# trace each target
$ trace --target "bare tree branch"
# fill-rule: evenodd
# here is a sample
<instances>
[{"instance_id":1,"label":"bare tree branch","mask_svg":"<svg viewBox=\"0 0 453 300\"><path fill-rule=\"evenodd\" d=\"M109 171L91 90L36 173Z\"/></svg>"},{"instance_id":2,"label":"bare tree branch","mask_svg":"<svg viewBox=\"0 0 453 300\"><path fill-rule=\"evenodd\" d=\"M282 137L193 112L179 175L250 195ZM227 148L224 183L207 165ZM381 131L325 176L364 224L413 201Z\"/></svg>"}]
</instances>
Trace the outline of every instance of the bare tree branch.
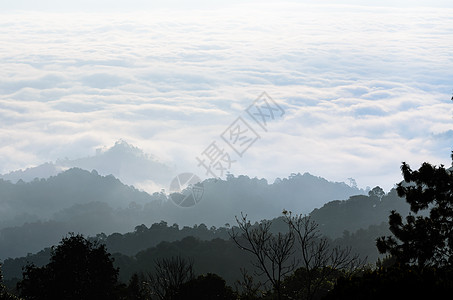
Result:
<instances>
[{"instance_id":1,"label":"bare tree branch","mask_svg":"<svg viewBox=\"0 0 453 300\"><path fill-rule=\"evenodd\" d=\"M238 225L238 231L233 228L230 235L232 239L238 247L252 254L256 260L253 264L257 270L256 275L265 275L280 299L281 289L281 283L285 276L293 271L295 267L295 263L292 259L294 251L294 236L293 232L273 234L270 229L271 221L263 221L255 226L252 226L246 215L241 213L241 218L235 217Z\"/></svg>"},{"instance_id":2,"label":"bare tree branch","mask_svg":"<svg viewBox=\"0 0 453 300\"><path fill-rule=\"evenodd\" d=\"M350 248L332 247L327 239L322 236L318 228L318 224L312 220L309 216L303 215L292 215L291 212L284 211L285 221L289 226L290 231L295 235L298 247L298 253L300 253L302 266L305 270L305 283L306 299L312 299L321 286L336 273L340 271L349 273L364 265L364 260L360 259L359 255L353 255Z\"/></svg>"},{"instance_id":3,"label":"bare tree branch","mask_svg":"<svg viewBox=\"0 0 453 300\"><path fill-rule=\"evenodd\" d=\"M175 256L177 257L166 258L155 260L155 270L154 274L148 273L149 281L149 285L151 289L151 294L162 300L171 300L182 284L194 278L193 265L193 261L184 259L180 256Z\"/></svg>"}]
</instances>

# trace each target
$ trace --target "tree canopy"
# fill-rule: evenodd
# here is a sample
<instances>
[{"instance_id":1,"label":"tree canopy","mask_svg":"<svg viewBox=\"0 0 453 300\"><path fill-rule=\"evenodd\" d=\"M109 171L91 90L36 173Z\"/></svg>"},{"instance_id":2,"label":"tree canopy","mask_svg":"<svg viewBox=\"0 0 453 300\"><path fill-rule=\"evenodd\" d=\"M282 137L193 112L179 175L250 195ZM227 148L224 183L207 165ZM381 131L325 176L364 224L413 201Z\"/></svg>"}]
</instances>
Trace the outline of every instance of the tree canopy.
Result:
<instances>
[{"instance_id":1,"label":"tree canopy","mask_svg":"<svg viewBox=\"0 0 453 300\"><path fill-rule=\"evenodd\" d=\"M408 164L403 163L401 167L404 181L398 184L397 190L399 197L404 197L409 204L411 212L404 223L402 217L397 211L392 211L389 217L390 229L394 236L380 237L377 241L378 250L382 253L387 253L395 257L398 262L406 264L416 264L420 266L432 266L436 267L453 266L453 173L442 165L435 166L425 162L418 170L412 170Z\"/></svg>"},{"instance_id":2,"label":"tree canopy","mask_svg":"<svg viewBox=\"0 0 453 300\"><path fill-rule=\"evenodd\" d=\"M18 288L20 295L26 299L115 299L117 284L118 270L113 267L113 261L106 249L104 245L92 242L80 235L72 234L68 237L63 238L59 245L52 248L50 263L42 267L37 267L33 265L27 265L24 270L23 279L18 284Z\"/></svg>"},{"instance_id":3,"label":"tree canopy","mask_svg":"<svg viewBox=\"0 0 453 300\"><path fill-rule=\"evenodd\" d=\"M3 277L1 267L2 266L0 263L0 300L14 300L18 299L18 298L8 292L6 287L4 286L3 281Z\"/></svg>"}]
</instances>

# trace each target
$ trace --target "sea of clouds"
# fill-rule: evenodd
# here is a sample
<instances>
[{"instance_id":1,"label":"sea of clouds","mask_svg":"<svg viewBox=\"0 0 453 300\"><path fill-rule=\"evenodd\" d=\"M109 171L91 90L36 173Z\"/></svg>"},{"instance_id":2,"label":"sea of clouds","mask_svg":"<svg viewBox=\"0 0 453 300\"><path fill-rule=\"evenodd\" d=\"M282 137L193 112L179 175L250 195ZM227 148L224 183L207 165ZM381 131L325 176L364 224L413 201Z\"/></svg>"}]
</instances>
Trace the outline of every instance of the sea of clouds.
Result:
<instances>
[{"instance_id":1,"label":"sea of clouds","mask_svg":"<svg viewBox=\"0 0 453 300\"><path fill-rule=\"evenodd\" d=\"M345 181L352 176L360 187L380 185L387 190L401 179L399 167L404 160L416 168L424 161L449 165L453 134L453 104L450 100L453 89L453 9L445 7L394 7L341 4L277 3L267 2L203 7L199 2L195 8L157 7L142 9L92 10L57 11L9 7L0 14L0 174L66 157L71 159L94 154L95 149L122 139L151 153L164 162L177 165L179 170L205 175L195 159L213 141L217 141L236 160L229 172L268 178L285 177L294 172L308 172L335 181ZM220 135L265 90L285 111L284 116L270 123L268 132L256 128L261 138L240 158L221 141Z\"/></svg>"}]
</instances>

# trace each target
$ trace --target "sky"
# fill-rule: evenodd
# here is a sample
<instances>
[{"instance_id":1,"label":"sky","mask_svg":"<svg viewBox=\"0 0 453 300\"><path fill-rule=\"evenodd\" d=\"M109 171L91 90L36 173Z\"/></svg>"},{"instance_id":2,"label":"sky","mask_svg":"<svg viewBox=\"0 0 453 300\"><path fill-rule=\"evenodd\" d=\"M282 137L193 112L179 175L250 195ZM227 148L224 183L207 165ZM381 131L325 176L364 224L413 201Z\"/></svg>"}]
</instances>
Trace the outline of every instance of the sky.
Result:
<instances>
[{"instance_id":1,"label":"sky","mask_svg":"<svg viewBox=\"0 0 453 300\"><path fill-rule=\"evenodd\" d=\"M206 157L214 142L224 159L228 153L228 172L273 180L290 174L307 172L334 181L346 182L353 177L360 187L379 185L387 191L401 180L400 164L404 161L417 168L424 162L449 165L453 139L453 5L446 1L172 1L65 1L48 0L39 1L0 1L0 174L65 158L73 159L94 154L97 148L109 147L119 140L124 140L183 172L192 172L201 177L209 176L197 158ZM227 141L229 132L243 120L257 139L238 155ZM280 109L262 128L246 111L264 93L268 103ZM248 138L240 139L247 145Z\"/></svg>"}]
</instances>

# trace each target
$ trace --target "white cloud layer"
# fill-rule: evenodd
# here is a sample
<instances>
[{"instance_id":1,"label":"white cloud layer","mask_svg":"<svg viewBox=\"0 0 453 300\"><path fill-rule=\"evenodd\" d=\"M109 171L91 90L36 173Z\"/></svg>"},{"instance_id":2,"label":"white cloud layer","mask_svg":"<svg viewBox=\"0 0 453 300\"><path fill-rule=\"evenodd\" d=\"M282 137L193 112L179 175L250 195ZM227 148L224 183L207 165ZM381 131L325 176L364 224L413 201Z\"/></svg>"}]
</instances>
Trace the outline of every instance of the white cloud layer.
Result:
<instances>
[{"instance_id":1,"label":"white cloud layer","mask_svg":"<svg viewBox=\"0 0 453 300\"><path fill-rule=\"evenodd\" d=\"M453 138L453 105L450 100L453 87L453 21L451 8L381 7L343 5L275 4L252 4L184 11L163 9L122 13L86 13L16 12L6 9L0 16L0 174L64 157L75 158L93 154L96 148L110 145L121 138L168 162L176 164L181 171L190 171L202 174L195 159L213 140L221 142L220 135L264 90L285 109L284 119L269 124L269 132L259 131L261 138L230 168L232 173L269 178L285 177L294 172L308 172L336 181L345 181L352 176L361 187L380 185L388 189L401 179L399 167L403 160L417 168L423 161L448 164Z\"/></svg>"}]
</instances>

